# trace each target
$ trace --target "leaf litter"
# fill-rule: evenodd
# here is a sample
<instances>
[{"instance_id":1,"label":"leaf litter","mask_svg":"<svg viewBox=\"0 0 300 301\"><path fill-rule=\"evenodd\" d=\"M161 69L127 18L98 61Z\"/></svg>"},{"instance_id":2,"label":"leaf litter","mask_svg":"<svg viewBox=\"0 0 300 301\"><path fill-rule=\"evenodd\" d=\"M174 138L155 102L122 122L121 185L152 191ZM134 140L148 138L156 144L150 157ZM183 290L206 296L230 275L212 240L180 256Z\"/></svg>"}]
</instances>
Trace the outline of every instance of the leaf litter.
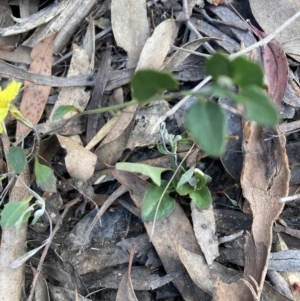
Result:
<instances>
[{"instance_id":1,"label":"leaf litter","mask_svg":"<svg viewBox=\"0 0 300 301\"><path fill-rule=\"evenodd\" d=\"M18 99L22 114L36 125L39 133L54 133L60 143L48 143L42 135L42 145L48 145L40 153L58 177L57 190L44 192L59 196L65 206L77 196L81 196L82 204L77 208L70 207L68 222L63 222L51 247L62 259L54 258L50 270L48 254L43 272L46 279L52 276L60 285L36 286L36 291L55 300L63 295L70 300L75 296L84 300L150 300L154 298L182 298L186 300L217 300L283 300L300 299L297 291L299 276L296 271L286 270L283 275L287 291L284 298L273 273L268 272L273 285L265 281L269 263L274 268L274 259L283 261L281 249L271 250L272 241L281 244L285 250L299 245L298 224L294 216L299 214L298 207L280 202L281 198L287 196L290 182L295 186L300 184L297 152L298 134L289 135L279 127L275 129L262 128L253 123L227 120L231 135L239 135L238 144L229 143L222 161L198 155L188 159L191 167L196 165L213 179L209 187L214 201L208 210L199 210L183 196L175 204L175 208L166 218L155 222L142 222L140 212L142 200L151 182L145 178L110 167L118 162L150 162L156 167L170 168L167 156L158 152L155 147L160 138L160 132L152 133L153 124L166 113L173 103L155 102L143 107L132 106L115 115L106 112L88 127L86 118L74 119L68 124L51 121L55 110L61 104L74 106L83 111L88 105L91 94L94 101L93 108L124 102L130 98L128 84L134 72L148 67L171 71L180 78L183 89L189 89L205 78L203 67L204 60L192 52L208 54L205 49L221 50L230 54L253 44L256 40L249 27L231 7L236 7L242 16L249 16L249 11L243 10L235 0L225 5L213 0L213 5L199 1L174 1L173 6L167 1L114 1L66 1L52 1L39 7L38 1L20 1L20 17L4 3L6 23L1 23L0 54L1 74L4 81L8 76L25 80L22 100ZM264 47L262 54L259 50L249 55L264 64L269 93L280 108L283 118L297 122L300 95L298 91L298 20ZM244 0L245 7L250 7L251 21L256 22L267 35L274 31L296 12L297 2ZM45 217L26 233L26 224L22 225L21 237L8 242L15 234L11 231L2 230L1 254L14 255L8 251L2 251L6 243L10 243L9 249L23 251L24 240L28 240L28 250L36 247L32 239L42 244L50 221ZM19 124L6 123L11 132L17 127L16 140L29 147L35 135ZM177 116L167 120L168 132L182 134L184 121ZM96 33L110 27L97 27L101 18L111 22L112 30L96 41ZM285 227L280 228L282 237L272 236L273 225L279 216L284 219ZM0 274L1 293L9 294L9 287L1 287L13 273L5 269ZM228 251L244 253L247 260L238 260L226 255ZM206 37L200 38L183 23L194 27ZM23 272L19 273L14 287L21 288ZM76 278L78 291L68 277L58 277L72 274ZM219 242L218 237L236 237L234 241ZM113 119L112 123L102 133L100 128ZM234 235L242 230L251 231L240 237ZM128 255L135 242L138 252ZM37 259L30 259L30 265L37 266ZM17 200L24 200L25 194L18 194ZM26 282L33 276L26 270ZM8 149L9 141L3 137L3 143ZM98 131L103 136L92 141ZM26 290L32 301L33 290ZM54 199L44 194L48 201L54 203ZM71 61L66 55L72 50ZM60 64L52 65L60 57ZM174 51L170 45L180 47ZM105 291L97 292L102 288L110 288ZM102 207L93 209L100 202ZM186 111L190 103L181 110ZM287 262L286 269L293 264ZM127 240L126 248L121 246Z\"/></svg>"}]
</instances>

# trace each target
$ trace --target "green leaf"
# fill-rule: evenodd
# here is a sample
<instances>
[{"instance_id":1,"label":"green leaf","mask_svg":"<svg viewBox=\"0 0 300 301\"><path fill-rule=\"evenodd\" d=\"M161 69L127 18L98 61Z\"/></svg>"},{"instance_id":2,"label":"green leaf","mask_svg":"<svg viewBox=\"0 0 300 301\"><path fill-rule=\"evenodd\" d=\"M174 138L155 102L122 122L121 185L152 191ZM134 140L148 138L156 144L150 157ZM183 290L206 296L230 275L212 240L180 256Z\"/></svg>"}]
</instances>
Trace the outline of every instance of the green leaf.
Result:
<instances>
[{"instance_id":1,"label":"green leaf","mask_svg":"<svg viewBox=\"0 0 300 301\"><path fill-rule=\"evenodd\" d=\"M24 150L20 147L16 146L11 146L7 155L7 159L9 164L13 170L14 171L18 174L20 174L24 171L26 163L26 155Z\"/></svg>"},{"instance_id":2,"label":"green leaf","mask_svg":"<svg viewBox=\"0 0 300 301\"><path fill-rule=\"evenodd\" d=\"M205 72L209 75L211 75L214 80L218 81L220 77L224 77L232 78L233 74L233 70L231 62L228 57L223 54L219 53L216 53L210 58L206 61L205 68Z\"/></svg>"},{"instance_id":3,"label":"green leaf","mask_svg":"<svg viewBox=\"0 0 300 301\"><path fill-rule=\"evenodd\" d=\"M163 181L163 185L160 187L152 183L148 188L143 199L142 204L141 213L143 221L149 222L150 221L154 221L155 215L159 200L166 186L166 181ZM159 207L158 212L155 220L159 220L164 218L170 214L170 213L174 208L175 204L175 200L167 194L166 193L163 197Z\"/></svg>"},{"instance_id":4,"label":"green leaf","mask_svg":"<svg viewBox=\"0 0 300 301\"><path fill-rule=\"evenodd\" d=\"M163 143L159 142L158 144L157 142L157 148L159 152L165 155L170 155L170 150L169 152L165 150Z\"/></svg>"},{"instance_id":5,"label":"green leaf","mask_svg":"<svg viewBox=\"0 0 300 301\"><path fill-rule=\"evenodd\" d=\"M169 73L152 69L143 69L145 70L140 70L136 72L131 82L131 86L133 98L134 98L139 102L143 102L147 101L156 95L166 90L176 90L178 87L178 83L176 79Z\"/></svg>"},{"instance_id":6,"label":"green leaf","mask_svg":"<svg viewBox=\"0 0 300 301\"><path fill-rule=\"evenodd\" d=\"M279 121L279 115L275 106L272 102L270 98L264 93L262 89L256 86L250 86L243 89L241 93L233 95L232 96L235 102L240 103L244 105L246 110L245 117L250 120L254 121L261 125L266 126L275 126Z\"/></svg>"},{"instance_id":7,"label":"green leaf","mask_svg":"<svg viewBox=\"0 0 300 301\"><path fill-rule=\"evenodd\" d=\"M47 166L39 163L38 159L36 158L35 160L34 171L36 178L36 182L39 188L40 187L43 191L52 192L56 192L56 179L54 175L53 170Z\"/></svg>"},{"instance_id":8,"label":"green leaf","mask_svg":"<svg viewBox=\"0 0 300 301\"><path fill-rule=\"evenodd\" d=\"M238 85L243 88L252 85L256 85L260 87L263 87L263 83L264 77L263 70L259 64L250 61L250 60L243 56L240 56L236 58L231 62L233 69L233 80L234 84Z\"/></svg>"},{"instance_id":9,"label":"green leaf","mask_svg":"<svg viewBox=\"0 0 300 301\"><path fill-rule=\"evenodd\" d=\"M26 222L28 219L30 215L26 214L23 218L22 217L23 213L24 213L25 209L32 198L32 196L29 197L29 198L23 201L15 201L5 204L4 209L1 211L0 218L1 216L0 223L1 228L14 226L19 220L21 218L22 218L21 222Z\"/></svg>"},{"instance_id":10,"label":"green leaf","mask_svg":"<svg viewBox=\"0 0 300 301\"><path fill-rule=\"evenodd\" d=\"M204 176L206 180L206 184L210 183L212 180L212 179L209 175L205 174L204 175Z\"/></svg>"},{"instance_id":11,"label":"green leaf","mask_svg":"<svg viewBox=\"0 0 300 301\"><path fill-rule=\"evenodd\" d=\"M121 162L116 164L116 169L119 170L127 171L132 172L136 172L150 177L154 183L158 186L161 186L161 174L166 171L171 170L170 168L165 168L153 167L146 164L137 163Z\"/></svg>"},{"instance_id":12,"label":"green leaf","mask_svg":"<svg viewBox=\"0 0 300 301\"><path fill-rule=\"evenodd\" d=\"M190 169L183 174L182 175L180 178L178 183L177 184L176 189L177 189L182 185L188 182L193 175L194 169L194 167L191 167Z\"/></svg>"},{"instance_id":13,"label":"green leaf","mask_svg":"<svg viewBox=\"0 0 300 301\"><path fill-rule=\"evenodd\" d=\"M58 107L53 115L53 120L56 120L61 118L68 113L73 111L76 112L81 112L74 106L68 105L65 105Z\"/></svg>"},{"instance_id":14,"label":"green leaf","mask_svg":"<svg viewBox=\"0 0 300 301\"><path fill-rule=\"evenodd\" d=\"M186 115L186 125L187 129L190 133L195 142L201 146L208 154L214 156L218 156L222 154L225 149L226 143L226 124L225 117L224 113L219 105L215 103L209 102L198 102L190 107Z\"/></svg>"},{"instance_id":15,"label":"green leaf","mask_svg":"<svg viewBox=\"0 0 300 301\"><path fill-rule=\"evenodd\" d=\"M176 192L180 195L183 196L189 194L193 191L193 187L187 183L184 184L176 188Z\"/></svg>"},{"instance_id":16,"label":"green leaf","mask_svg":"<svg viewBox=\"0 0 300 301\"><path fill-rule=\"evenodd\" d=\"M210 86L202 88L201 91L206 97L207 98L215 97L214 98L226 97L229 95L228 90L229 89L223 86L225 85L222 85L222 79L220 85L212 83ZM230 89L231 89L233 84L231 81Z\"/></svg>"},{"instance_id":17,"label":"green leaf","mask_svg":"<svg viewBox=\"0 0 300 301\"><path fill-rule=\"evenodd\" d=\"M212 201L211 195L209 190L206 186L201 189L202 190L197 190L193 191L189 194L191 198L195 204L199 209L206 209L211 205Z\"/></svg>"},{"instance_id":18,"label":"green leaf","mask_svg":"<svg viewBox=\"0 0 300 301\"><path fill-rule=\"evenodd\" d=\"M207 183L206 179L204 175L203 175L199 177L198 176L198 181L196 185L195 189L198 190L202 189Z\"/></svg>"}]
</instances>

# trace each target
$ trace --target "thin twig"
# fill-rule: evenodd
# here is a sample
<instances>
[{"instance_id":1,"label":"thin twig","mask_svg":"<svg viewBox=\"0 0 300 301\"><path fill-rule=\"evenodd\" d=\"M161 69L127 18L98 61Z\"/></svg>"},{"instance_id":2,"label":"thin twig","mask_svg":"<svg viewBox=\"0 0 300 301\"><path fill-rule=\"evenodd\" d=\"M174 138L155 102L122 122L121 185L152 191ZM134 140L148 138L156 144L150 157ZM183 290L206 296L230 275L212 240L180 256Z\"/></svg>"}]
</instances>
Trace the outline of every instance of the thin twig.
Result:
<instances>
[{"instance_id":1,"label":"thin twig","mask_svg":"<svg viewBox=\"0 0 300 301\"><path fill-rule=\"evenodd\" d=\"M210 58L211 56L210 54L206 54L190 50L180 47L178 47L174 45L170 45L172 49L185 52L195 55L203 57Z\"/></svg>"},{"instance_id":2,"label":"thin twig","mask_svg":"<svg viewBox=\"0 0 300 301\"><path fill-rule=\"evenodd\" d=\"M194 33L197 38L203 38L203 37L200 33L195 27L194 25L190 20L190 18L188 10L188 4L187 0L182 0L183 10L183 20L190 31ZM207 41L203 45L207 51L211 54L215 53L215 51L210 45Z\"/></svg>"}]
</instances>

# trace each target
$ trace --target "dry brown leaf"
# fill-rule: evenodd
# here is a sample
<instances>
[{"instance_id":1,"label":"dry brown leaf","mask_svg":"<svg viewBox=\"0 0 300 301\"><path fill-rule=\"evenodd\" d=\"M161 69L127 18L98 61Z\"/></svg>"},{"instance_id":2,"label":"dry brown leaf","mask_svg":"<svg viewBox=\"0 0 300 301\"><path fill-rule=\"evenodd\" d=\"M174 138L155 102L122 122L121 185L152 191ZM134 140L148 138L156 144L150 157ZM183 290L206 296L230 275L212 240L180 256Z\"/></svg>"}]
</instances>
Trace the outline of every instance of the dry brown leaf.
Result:
<instances>
[{"instance_id":1,"label":"dry brown leaf","mask_svg":"<svg viewBox=\"0 0 300 301\"><path fill-rule=\"evenodd\" d=\"M210 295L213 295L213 279L212 272L209 266L207 265L204 257L200 255L190 252L182 247L180 243L175 241L176 246L178 254L182 263L183 263L189 274L193 280L197 285L197 286Z\"/></svg>"},{"instance_id":2,"label":"dry brown leaf","mask_svg":"<svg viewBox=\"0 0 300 301\"><path fill-rule=\"evenodd\" d=\"M121 115L110 132L95 151L98 159L97 160L96 171L103 169L106 165L104 164L115 164L120 157L126 147L130 134L134 124L134 118L137 106L131 106L125 109L124 109Z\"/></svg>"},{"instance_id":3,"label":"dry brown leaf","mask_svg":"<svg viewBox=\"0 0 300 301\"><path fill-rule=\"evenodd\" d=\"M130 257L128 270L124 275L120 283L117 294L116 299L116 301L138 301L138 300L134 292L131 277L131 271L132 263L134 256L135 251L135 247L133 246L130 253Z\"/></svg>"},{"instance_id":4,"label":"dry brown leaf","mask_svg":"<svg viewBox=\"0 0 300 301\"><path fill-rule=\"evenodd\" d=\"M31 49L32 48L21 45L20 45L13 51L0 51L0 59L2 59L11 62L28 64L29 65L31 64L32 60L30 56Z\"/></svg>"},{"instance_id":5,"label":"dry brown leaf","mask_svg":"<svg viewBox=\"0 0 300 301\"><path fill-rule=\"evenodd\" d=\"M197 254L201 254L201 251L197 243L190 223L186 215L178 204L176 203L174 209L167 218L156 222L155 230L152 238L152 242L162 262L167 273L182 272L180 276L172 281L186 301L199 301L204 299L206 295L196 286L190 278L180 260L177 251L174 241L179 241L184 248L193 253ZM132 198L138 208L141 208L142 199L149 185L150 184L133 174L128 172L113 170L113 173L116 179L129 191ZM153 223L144 223L148 234L150 234L152 229Z\"/></svg>"},{"instance_id":6,"label":"dry brown leaf","mask_svg":"<svg viewBox=\"0 0 300 301\"><path fill-rule=\"evenodd\" d=\"M159 142L160 136L158 132L153 134L152 132L152 128L159 118L165 114L169 110L169 106L167 101L161 100L159 101L155 101L151 102L148 106L142 107L138 112L135 119L135 124L129 139L127 146L127 148L132 149L136 147L144 147L152 145L156 145Z\"/></svg>"},{"instance_id":7,"label":"dry brown leaf","mask_svg":"<svg viewBox=\"0 0 300 301\"><path fill-rule=\"evenodd\" d=\"M137 66L137 70L144 68L157 68L157 69L161 67L170 49L170 45L174 43L179 28L175 21L176 20L168 19L158 25L155 29L151 37L147 40L143 49L140 56Z\"/></svg>"},{"instance_id":8,"label":"dry brown leaf","mask_svg":"<svg viewBox=\"0 0 300 301\"><path fill-rule=\"evenodd\" d=\"M239 282L240 283L236 283L226 284L219 278L218 277L215 283L215 296L214 301L223 301L227 300L234 301L245 301L249 299L247 299L242 297L242 295L248 287L245 287L243 283Z\"/></svg>"},{"instance_id":9,"label":"dry brown leaf","mask_svg":"<svg viewBox=\"0 0 300 301\"><path fill-rule=\"evenodd\" d=\"M273 130L262 128L255 124L248 121L245 122L243 131L244 139L243 144L245 152L244 166L242 171L241 184L243 188L243 193L245 197L250 203L253 214L252 235L253 240L249 239L246 246L246 258L245 275L253 277L257 282L260 288L262 287L266 272L271 244L272 238L272 227L274 222L281 212L284 204L279 202L282 197L287 196L290 176L285 146L285 137L278 128ZM252 247L256 252L251 252Z\"/></svg>"},{"instance_id":10,"label":"dry brown leaf","mask_svg":"<svg viewBox=\"0 0 300 301\"><path fill-rule=\"evenodd\" d=\"M84 148L82 145L80 145L75 141L73 139L57 135L57 137L60 143L61 147L65 148L67 152L65 159L66 166L69 174L73 178L77 180L86 181L93 175L97 159L97 156Z\"/></svg>"},{"instance_id":11,"label":"dry brown leaf","mask_svg":"<svg viewBox=\"0 0 300 301\"><path fill-rule=\"evenodd\" d=\"M243 289L235 292L240 299L238 300L252 300L254 296L259 298L265 277L269 260L272 237L272 227L274 222L281 212L284 206L280 199L288 194L289 181L290 176L285 146L285 136L280 132L279 128L273 129L263 128L249 121L244 122L243 135L244 139L243 144L245 155L244 163L241 180L244 196L250 203L253 215L253 221L251 234L247 235L245 250L245 258L244 283L248 284L248 288L252 288L252 292L248 289ZM233 285L230 289L234 290L237 287ZM222 290L222 283L217 286Z\"/></svg>"},{"instance_id":12,"label":"dry brown leaf","mask_svg":"<svg viewBox=\"0 0 300 301\"><path fill-rule=\"evenodd\" d=\"M127 51L128 57L127 65L126 63L127 68L135 67L136 66L145 43L148 38L149 34L149 28L147 16L146 4L146 0L112 0L111 7L111 16L112 28L117 45Z\"/></svg>"},{"instance_id":13,"label":"dry brown leaf","mask_svg":"<svg viewBox=\"0 0 300 301\"><path fill-rule=\"evenodd\" d=\"M267 78L268 84L268 93L273 100L274 103L278 106L280 106L287 88L288 80L288 62L283 49L281 45L277 40L273 39L263 48L262 53L262 57L264 66L264 70ZM267 36L262 32L253 26L251 26L257 36L261 39Z\"/></svg>"},{"instance_id":14,"label":"dry brown leaf","mask_svg":"<svg viewBox=\"0 0 300 301\"><path fill-rule=\"evenodd\" d=\"M255 18L263 30L268 34L272 33L274 31L281 25L297 12L299 11L300 4L300 0L288 0L290 1L282 0L249 0L252 12ZM284 51L295 59L300 61L300 20L298 19L290 25L276 36L276 39L283 45Z\"/></svg>"},{"instance_id":15,"label":"dry brown leaf","mask_svg":"<svg viewBox=\"0 0 300 301\"><path fill-rule=\"evenodd\" d=\"M64 105L72 105L81 111L84 111L88 102L90 98L90 92L86 92L84 87L63 87L60 92L57 100L55 103L49 118L51 120L53 119L53 115L58 107ZM78 46L74 44L73 47L73 54L70 66L67 77L68 78L75 76L86 75L91 73L90 62L87 54L85 50ZM67 114L62 118L67 119L76 113L71 111L70 113ZM73 124L75 127L77 122L78 123L77 119Z\"/></svg>"},{"instance_id":16,"label":"dry brown leaf","mask_svg":"<svg viewBox=\"0 0 300 301\"><path fill-rule=\"evenodd\" d=\"M195 235L203 253L208 264L212 264L215 258L219 256L219 250L218 245L219 247L218 239L216 235L216 228L214 215L212 206L205 210L201 210L195 206L194 202L191 202L191 211Z\"/></svg>"},{"instance_id":17,"label":"dry brown leaf","mask_svg":"<svg viewBox=\"0 0 300 301\"><path fill-rule=\"evenodd\" d=\"M89 24L86 30L86 32L83 41L82 47L86 52L88 54L89 62L90 60L90 65L92 70L94 69L95 53L95 30L95 26L94 19L91 14L89 17Z\"/></svg>"},{"instance_id":18,"label":"dry brown leaf","mask_svg":"<svg viewBox=\"0 0 300 301\"><path fill-rule=\"evenodd\" d=\"M27 119L34 125L38 123L43 113L50 91L51 87L49 86L36 85L30 82L26 81L24 83L24 91L20 107L20 110L23 116ZM32 73L47 75L51 75L52 63L52 56L54 43L56 34L52 34L40 42L32 49L31 56L33 60L30 67L28 71ZM22 137L26 136L32 130L26 126L19 123L18 122L16 132L16 137L18 141Z\"/></svg>"}]
</instances>

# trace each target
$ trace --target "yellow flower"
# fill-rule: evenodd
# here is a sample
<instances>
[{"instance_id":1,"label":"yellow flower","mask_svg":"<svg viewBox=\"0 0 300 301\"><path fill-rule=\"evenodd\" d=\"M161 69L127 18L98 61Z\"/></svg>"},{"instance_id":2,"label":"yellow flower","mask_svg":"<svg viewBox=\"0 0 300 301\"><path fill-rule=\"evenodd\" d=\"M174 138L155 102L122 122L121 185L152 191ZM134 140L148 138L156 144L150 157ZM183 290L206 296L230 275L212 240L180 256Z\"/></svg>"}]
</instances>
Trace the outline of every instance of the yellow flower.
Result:
<instances>
[{"instance_id":1,"label":"yellow flower","mask_svg":"<svg viewBox=\"0 0 300 301\"><path fill-rule=\"evenodd\" d=\"M21 86L23 84L20 82L16 82L14 79L3 91L0 86L0 133L4 132L3 131L2 123L3 123L6 117L7 116L12 102L18 94Z\"/></svg>"}]
</instances>

